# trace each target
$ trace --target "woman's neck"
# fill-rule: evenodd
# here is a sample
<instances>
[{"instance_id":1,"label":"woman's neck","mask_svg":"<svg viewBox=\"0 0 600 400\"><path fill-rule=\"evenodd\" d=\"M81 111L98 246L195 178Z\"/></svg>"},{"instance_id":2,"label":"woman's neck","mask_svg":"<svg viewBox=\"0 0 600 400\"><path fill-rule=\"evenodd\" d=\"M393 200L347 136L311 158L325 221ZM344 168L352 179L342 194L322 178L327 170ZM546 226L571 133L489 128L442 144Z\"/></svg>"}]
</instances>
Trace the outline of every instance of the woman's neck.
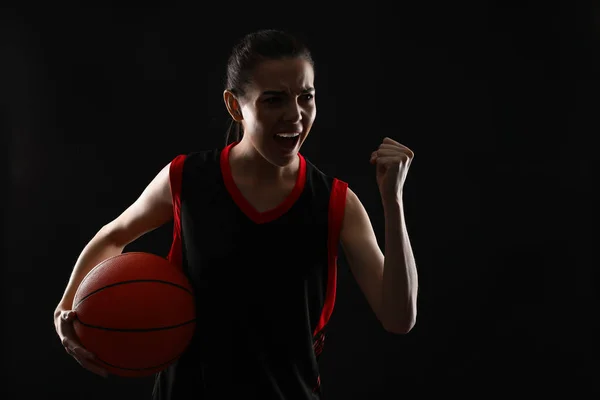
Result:
<instances>
[{"instance_id":1,"label":"woman's neck","mask_svg":"<svg viewBox=\"0 0 600 400\"><path fill-rule=\"evenodd\" d=\"M231 148L229 154L229 162L233 175L247 183L256 184L278 184L287 182L296 178L299 167L299 157L295 158L294 162L286 166L282 167L273 164L264 158L256 149L248 139L244 140L242 140Z\"/></svg>"}]
</instances>

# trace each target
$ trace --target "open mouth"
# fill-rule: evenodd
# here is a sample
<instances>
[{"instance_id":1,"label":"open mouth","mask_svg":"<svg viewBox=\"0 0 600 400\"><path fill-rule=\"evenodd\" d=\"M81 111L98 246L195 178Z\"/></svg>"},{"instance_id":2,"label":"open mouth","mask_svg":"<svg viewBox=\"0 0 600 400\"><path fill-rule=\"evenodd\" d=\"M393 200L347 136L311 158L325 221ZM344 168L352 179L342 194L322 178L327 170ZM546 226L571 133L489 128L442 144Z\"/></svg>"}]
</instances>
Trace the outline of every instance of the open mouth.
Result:
<instances>
[{"instance_id":1,"label":"open mouth","mask_svg":"<svg viewBox=\"0 0 600 400\"><path fill-rule=\"evenodd\" d=\"M274 136L275 142L282 148L287 150L294 149L299 141L300 135L299 133L279 133Z\"/></svg>"}]
</instances>

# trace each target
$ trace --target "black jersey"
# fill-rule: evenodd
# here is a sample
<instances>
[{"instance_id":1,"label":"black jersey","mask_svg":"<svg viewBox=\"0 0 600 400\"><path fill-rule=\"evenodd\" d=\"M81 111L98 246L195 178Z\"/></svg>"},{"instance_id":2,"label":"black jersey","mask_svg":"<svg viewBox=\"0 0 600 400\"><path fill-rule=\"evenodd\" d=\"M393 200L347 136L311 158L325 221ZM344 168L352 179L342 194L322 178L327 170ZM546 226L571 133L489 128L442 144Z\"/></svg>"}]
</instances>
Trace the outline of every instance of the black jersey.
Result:
<instances>
[{"instance_id":1,"label":"black jersey","mask_svg":"<svg viewBox=\"0 0 600 400\"><path fill-rule=\"evenodd\" d=\"M334 308L336 289L336 273L340 231L344 213L347 184L320 171L298 152L300 165L294 189L284 201L271 211L259 212L243 197L233 180L228 158L229 152L236 142L223 148L180 155L173 160L169 169L174 208L174 236L169 259L183 270L194 288L197 318L195 335L187 350L176 362L156 376L153 398L157 400L195 399L200 400L227 399L261 400L322 399L318 362L324 342L324 331Z\"/></svg>"}]
</instances>

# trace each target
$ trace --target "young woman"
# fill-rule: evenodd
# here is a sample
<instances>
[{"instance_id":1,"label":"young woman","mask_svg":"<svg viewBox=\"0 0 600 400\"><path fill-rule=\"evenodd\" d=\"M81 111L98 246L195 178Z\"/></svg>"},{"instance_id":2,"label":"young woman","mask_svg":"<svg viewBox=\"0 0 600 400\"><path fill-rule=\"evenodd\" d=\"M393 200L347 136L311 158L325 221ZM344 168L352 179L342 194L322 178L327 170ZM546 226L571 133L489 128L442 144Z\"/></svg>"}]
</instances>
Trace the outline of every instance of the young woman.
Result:
<instances>
[{"instance_id":1,"label":"young woman","mask_svg":"<svg viewBox=\"0 0 600 400\"><path fill-rule=\"evenodd\" d=\"M174 237L168 259L185 272L194 287L197 306L197 330L191 345L178 361L156 376L153 399L318 399L321 395L317 360L323 348L324 330L335 304L337 245L342 246L352 272L378 320L387 331L400 334L409 332L416 320L417 272L403 215L402 190L413 155L411 150L388 137L370 154L385 214L385 255L380 251L369 217L357 196L344 181L326 175L299 153L316 117L314 66L309 50L293 36L277 30L263 30L246 35L234 48L228 63L224 101L236 131L223 148L177 156L159 172L138 199L117 218L101 228L81 253L62 298L55 311L56 330L67 352L88 370L101 375L107 375L95 356L82 347L72 329L72 301L80 281L94 266L109 257L120 254L130 242L174 219Z\"/></svg>"}]
</instances>

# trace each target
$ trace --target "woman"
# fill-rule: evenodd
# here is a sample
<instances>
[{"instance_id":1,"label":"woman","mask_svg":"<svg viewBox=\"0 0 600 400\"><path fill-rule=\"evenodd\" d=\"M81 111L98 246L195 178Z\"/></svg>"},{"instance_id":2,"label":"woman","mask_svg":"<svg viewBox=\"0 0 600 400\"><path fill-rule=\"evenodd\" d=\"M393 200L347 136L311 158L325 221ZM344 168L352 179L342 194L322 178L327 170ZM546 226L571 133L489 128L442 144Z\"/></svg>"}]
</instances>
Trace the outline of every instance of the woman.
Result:
<instances>
[{"instance_id":1,"label":"woman","mask_svg":"<svg viewBox=\"0 0 600 400\"><path fill-rule=\"evenodd\" d=\"M168 260L183 270L194 287L198 319L195 338L179 360L156 376L153 399L205 399L234 397L248 399L312 399L321 397L318 360L323 344L325 327L334 308L337 250L341 243L351 270L376 316L386 331L402 334L410 331L416 320L417 272L403 216L402 189L414 153L391 138L384 138L379 148L371 153L370 162L376 166L376 177L385 213L385 256L380 250L368 216L358 197L345 182L322 173L298 152L310 131L316 115L313 60L308 49L293 36L277 30L263 30L246 35L234 48L227 66L227 86L222 98L239 134L220 149L201 151L178 156L159 172L138 199L117 218L101 228L80 254L62 298L55 311L55 327L67 352L89 371L107 376L99 361L79 343L71 325L76 314L71 310L74 294L83 277L98 263L122 252L127 245L144 234L174 219L174 237Z\"/></svg>"}]
</instances>

